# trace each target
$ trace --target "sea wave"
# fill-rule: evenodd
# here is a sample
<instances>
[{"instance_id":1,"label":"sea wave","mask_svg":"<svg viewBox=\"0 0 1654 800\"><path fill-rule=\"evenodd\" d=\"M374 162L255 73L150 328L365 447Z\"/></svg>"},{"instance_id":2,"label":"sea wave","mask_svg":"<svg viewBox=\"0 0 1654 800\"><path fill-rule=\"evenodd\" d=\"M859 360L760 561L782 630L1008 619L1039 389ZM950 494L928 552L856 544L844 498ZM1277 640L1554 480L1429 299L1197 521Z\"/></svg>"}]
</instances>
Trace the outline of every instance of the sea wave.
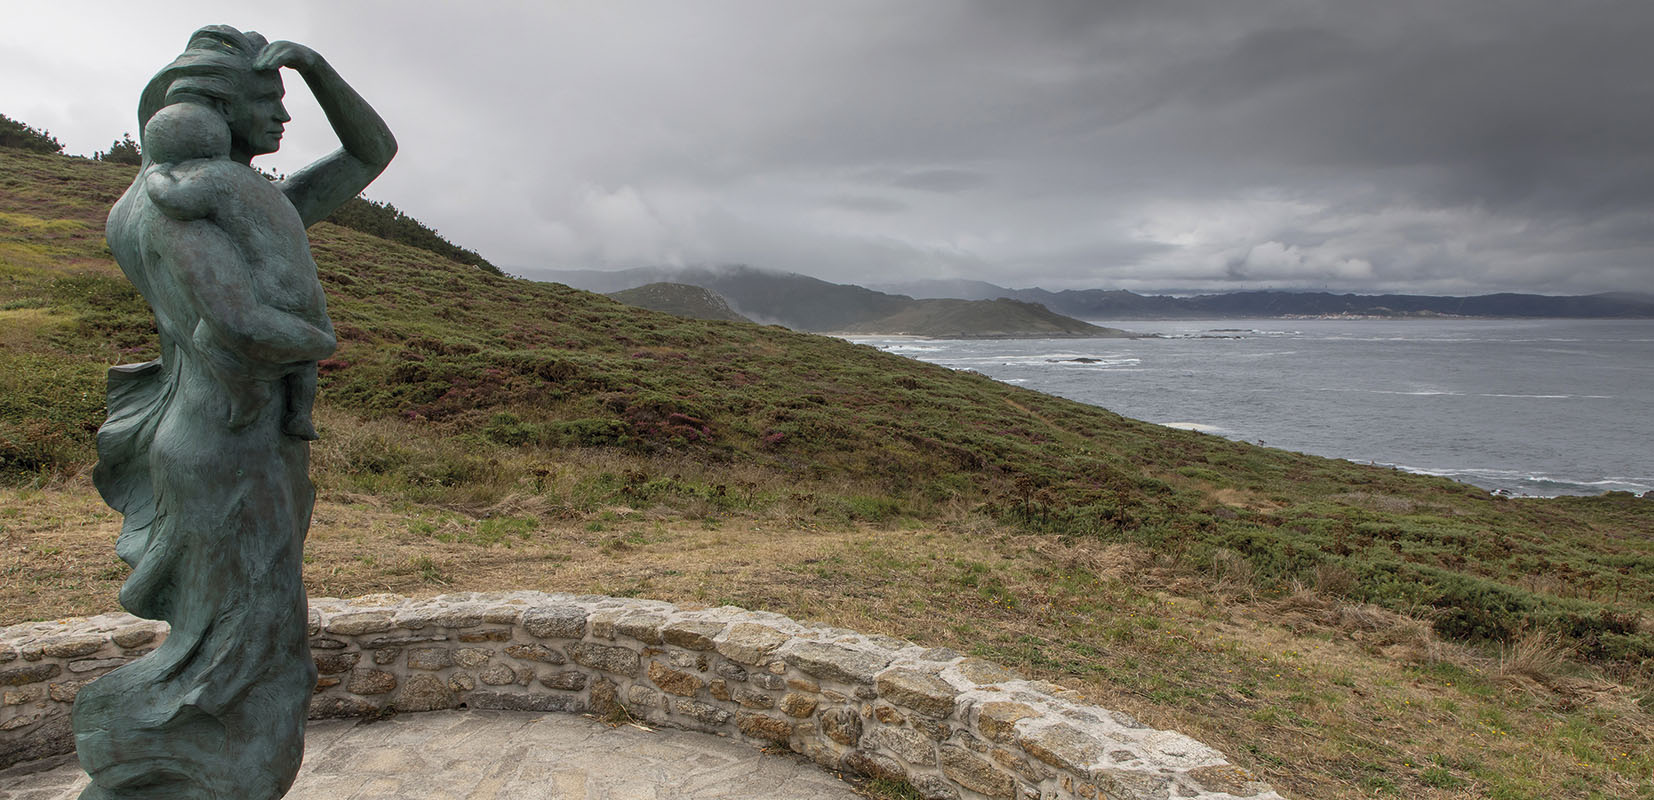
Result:
<instances>
[{"instance_id":1,"label":"sea wave","mask_svg":"<svg viewBox=\"0 0 1654 800\"><path fill-rule=\"evenodd\" d=\"M1391 390L1358 389L1343 387L1317 387L1315 391L1336 392L1351 392L1388 395L1417 396L1463 396L1463 392L1448 390L1417 390L1411 391Z\"/></svg>"},{"instance_id":2,"label":"sea wave","mask_svg":"<svg viewBox=\"0 0 1654 800\"><path fill-rule=\"evenodd\" d=\"M1388 395L1413 396L1464 396L1509 399L1558 399L1562 400L1577 399L1610 400L1617 398L1613 395L1579 394L1525 394L1503 393L1470 393L1454 390L1395 390L1363 389L1343 387L1316 387L1315 391L1332 392L1353 392Z\"/></svg>"},{"instance_id":3,"label":"sea wave","mask_svg":"<svg viewBox=\"0 0 1654 800\"><path fill-rule=\"evenodd\" d=\"M1235 328L1218 328L1193 331L1164 332L1149 334L1147 338L1170 339L1238 339L1258 337L1295 337L1303 335L1302 331L1292 330L1247 329Z\"/></svg>"},{"instance_id":4,"label":"sea wave","mask_svg":"<svg viewBox=\"0 0 1654 800\"><path fill-rule=\"evenodd\" d=\"M1046 362L1064 368L1077 368L1106 369L1135 366L1141 364L1141 359L1133 357L1100 358L1096 357L1085 357L1083 358L1055 359L1045 359Z\"/></svg>"},{"instance_id":5,"label":"sea wave","mask_svg":"<svg viewBox=\"0 0 1654 800\"><path fill-rule=\"evenodd\" d=\"M1053 365L1064 368L1082 368L1105 369L1136 366L1142 364L1142 359L1134 356L1088 354L1065 352L1019 355L995 355L943 358L925 358L929 362L946 366L964 365L985 366L1042 367Z\"/></svg>"},{"instance_id":6,"label":"sea wave","mask_svg":"<svg viewBox=\"0 0 1654 800\"><path fill-rule=\"evenodd\" d=\"M1481 488L1525 495L1599 494L1610 491L1648 492L1654 485L1640 441L1625 432L1649 429L1654 405L1642 388L1654 355L1648 345L1652 322L1608 328L1572 323L1411 322L1407 324L1294 322L1201 320L1146 324L1135 328L1178 337L1159 340L921 340L874 336L883 347L910 347L902 355L1098 405L1131 417L1326 456L1431 467L1415 471L1451 477ZM1583 359L1547 351L1570 348L1594 351L1597 357ZM1493 464L1510 470L1441 469ZM1510 365L1510 369L1465 369L1478 364ZM1593 345L1561 343L1573 338Z\"/></svg>"},{"instance_id":7,"label":"sea wave","mask_svg":"<svg viewBox=\"0 0 1654 800\"><path fill-rule=\"evenodd\" d=\"M1432 468L1411 466L1402 464L1380 464L1408 472L1457 480L1506 494L1534 497L1553 497L1567 495L1593 495L1611 491L1623 491L1642 496L1654 490L1654 478L1640 478L1613 476L1594 479L1564 477L1519 470L1483 468Z\"/></svg>"},{"instance_id":8,"label":"sea wave","mask_svg":"<svg viewBox=\"0 0 1654 800\"><path fill-rule=\"evenodd\" d=\"M1585 395L1563 394L1516 394L1484 393L1476 396L1495 398L1534 399L1614 399L1614 395Z\"/></svg>"}]
</instances>

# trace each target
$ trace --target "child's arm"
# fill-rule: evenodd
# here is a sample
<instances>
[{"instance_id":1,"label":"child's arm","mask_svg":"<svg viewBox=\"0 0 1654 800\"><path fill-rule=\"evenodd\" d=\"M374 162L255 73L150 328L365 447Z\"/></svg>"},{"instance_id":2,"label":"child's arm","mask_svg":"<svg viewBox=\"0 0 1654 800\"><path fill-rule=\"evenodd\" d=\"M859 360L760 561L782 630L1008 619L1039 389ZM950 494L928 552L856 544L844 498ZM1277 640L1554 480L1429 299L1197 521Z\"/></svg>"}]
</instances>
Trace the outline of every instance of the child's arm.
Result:
<instances>
[{"instance_id":1,"label":"child's arm","mask_svg":"<svg viewBox=\"0 0 1654 800\"><path fill-rule=\"evenodd\" d=\"M220 195L217 184L199 165L186 163L182 164L159 164L151 166L144 177L145 190L156 207L173 219L184 221L200 219L212 215Z\"/></svg>"},{"instance_id":2,"label":"child's arm","mask_svg":"<svg viewBox=\"0 0 1654 800\"><path fill-rule=\"evenodd\" d=\"M334 352L336 341L330 325L315 325L294 314L268 306L254 293L249 266L225 231L214 222L203 218L185 222L157 216L151 224L174 228L149 237L159 261L170 266L185 289L202 326L194 332L198 341L204 336L239 357L274 365L321 359Z\"/></svg>"}]
</instances>

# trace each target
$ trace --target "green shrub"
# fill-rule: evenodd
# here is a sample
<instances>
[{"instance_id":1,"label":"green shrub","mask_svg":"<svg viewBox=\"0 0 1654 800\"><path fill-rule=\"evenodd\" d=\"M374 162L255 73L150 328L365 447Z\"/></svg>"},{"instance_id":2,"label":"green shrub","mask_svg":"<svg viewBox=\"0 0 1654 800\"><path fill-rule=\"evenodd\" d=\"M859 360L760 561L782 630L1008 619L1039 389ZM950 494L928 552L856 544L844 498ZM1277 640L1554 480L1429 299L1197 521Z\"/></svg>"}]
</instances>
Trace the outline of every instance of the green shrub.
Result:
<instances>
[{"instance_id":1,"label":"green shrub","mask_svg":"<svg viewBox=\"0 0 1654 800\"><path fill-rule=\"evenodd\" d=\"M131 137L130 133L123 133L122 138L113 142L108 151L100 151L94 154L94 159L108 162L132 165L140 165L142 161L139 145Z\"/></svg>"},{"instance_id":2,"label":"green shrub","mask_svg":"<svg viewBox=\"0 0 1654 800\"><path fill-rule=\"evenodd\" d=\"M0 147L19 149L31 152L46 153L61 153L64 147L45 130L37 130L23 123L0 114Z\"/></svg>"},{"instance_id":3,"label":"green shrub","mask_svg":"<svg viewBox=\"0 0 1654 800\"><path fill-rule=\"evenodd\" d=\"M434 230L388 203L379 203L359 196L350 199L333 212L326 220L332 223L421 249L460 263L475 266L494 275L503 275L502 271L474 251L453 244Z\"/></svg>"},{"instance_id":4,"label":"green shrub","mask_svg":"<svg viewBox=\"0 0 1654 800\"><path fill-rule=\"evenodd\" d=\"M94 434L103 421L105 400L104 370L101 365L33 354L0 352L0 482L32 480L45 475L67 475L90 465L95 459Z\"/></svg>"},{"instance_id":5,"label":"green shrub","mask_svg":"<svg viewBox=\"0 0 1654 800\"><path fill-rule=\"evenodd\" d=\"M604 447L624 444L628 438L628 430L626 425L618 420L598 418L581 418L550 423L545 428L545 444L553 446L582 447Z\"/></svg>"},{"instance_id":6,"label":"green shrub","mask_svg":"<svg viewBox=\"0 0 1654 800\"><path fill-rule=\"evenodd\" d=\"M543 439L539 427L533 424L523 422L513 414L501 412L493 415L488 424L482 431L485 436L496 443L508 446L520 446Z\"/></svg>"}]
</instances>

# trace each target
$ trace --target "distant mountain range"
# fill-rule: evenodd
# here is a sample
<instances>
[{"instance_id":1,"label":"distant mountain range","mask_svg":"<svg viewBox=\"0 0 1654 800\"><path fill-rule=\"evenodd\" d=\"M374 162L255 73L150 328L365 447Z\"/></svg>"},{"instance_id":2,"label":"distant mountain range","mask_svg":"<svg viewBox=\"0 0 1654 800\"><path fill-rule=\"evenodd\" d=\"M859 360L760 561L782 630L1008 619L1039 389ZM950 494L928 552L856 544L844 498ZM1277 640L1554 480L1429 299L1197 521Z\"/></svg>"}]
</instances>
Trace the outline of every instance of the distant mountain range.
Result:
<instances>
[{"instance_id":1,"label":"distant mountain range","mask_svg":"<svg viewBox=\"0 0 1654 800\"><path fill-rule=\"evenodd\" d=\"M912 301L912 305L892 315L846 327L837 332L855 334L891 334L953 339L972 338L1076 338L1130 337L1129 332L1097 326L1053 312L1039 304L1010 299L974 300L948 299L921 299Z\"/></svg>"},{"instance_id":2,"label":"distant mountain range","mask_svg":"<svg viewBox=\"0 0 1654 800\"><path fill-rule=\"evenodd\" d=\"M1113 329L1095 328L1079 320L1186 319L1238 317L1429 317L1654 318L1654 294L1621 292L1576 296L1555 296L1507 293L1465 297L1390 294L1380 295L1335 294L1324 292L1255 291L1179 297L1100 289L1052 291L1040 288L1012 289L980 281L936 280L880 285L877 289L824 281L803 275L743 266L537 272L533 277L591 291L611 293L663 281L701 287L723 298L736 313L753 320L810 332L897 333L938 337L1101 336ZM1020 305L987 302L1020 300Z\"/></svg>"},{"instance_id":3,"label":"distant mountain range","mask_svg":"<svg viewBox=\"0 0 1654 800\"><path fill-rule=\"evenodd\" d=\"M1596 318L1654 318L1654 294L1625 292L1572 296L1556 296L1508 293L1463 297L1391 294L1375 295L1337 294L1322 292L1254 291L1178 297L1099 289L1051 291L1039 288L1011 289L984 282L964 280L931 280L878 286L882 290L922 298L994 299L1007 298L1039 303L1055 312L1084 319L1132 319L1306 316L1373 316L1392 317L1427 316Z\"/></svg>"},{"instance_id":4,"label":"distant mountain range","mask_svg":"<svg viewBox=\"0 0 1654 800\"><path fill-rule=\"evenodd\" d=\"M802 275L734 266L711 268L644 268L616 271L583 270L536 273L534 277L590 291L606 293L625 302L674 313L681 313L623 293L629 289L666 283L698 286L720 296L735 312L748 319L811 332L912 335L945 338L1093 337L1127 334L1093 325L1049 311L1037 303L998 298L975 301L952 299L920 299L881 292L854 285L835 284ZM682 290L670 290L674 298L681 299Z\"/></svg>"}]
</instances>

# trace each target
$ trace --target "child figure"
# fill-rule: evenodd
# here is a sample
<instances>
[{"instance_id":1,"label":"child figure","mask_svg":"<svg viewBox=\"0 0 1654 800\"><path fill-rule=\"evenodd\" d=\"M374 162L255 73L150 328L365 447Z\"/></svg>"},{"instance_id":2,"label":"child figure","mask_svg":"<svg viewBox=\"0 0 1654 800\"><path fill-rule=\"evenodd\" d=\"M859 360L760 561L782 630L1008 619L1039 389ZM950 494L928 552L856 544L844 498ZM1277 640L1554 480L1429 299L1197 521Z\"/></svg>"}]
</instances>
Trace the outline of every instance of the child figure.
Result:
<instances>
[{"instance_id":1,"label":"child figure","mask_svg":"<svg viewBox=\"0 0 1654 800\"><path fill-rule=\"evenodd\" d=\"M184 222L206 221L192 245L197 260L216 266L242 264L249 275L229 277L249 282L256 302L331 333L324 297L311 259L272 258L257 246L261 235L253 221L267 219L264 215L247 213L249 203L274 198L286 204L278 188L251 167L231 160L231 133L223 117L211 108L192 102L179 102L157 111L144 128L143 145L147 164L145 187L150 200L168 216ZM209 370L221 380L229 396L229 425L233 430L251 423L272 397L272 383L279 382L283 404L282 433L308 440L318 439L312 419L318 365L313 361L273 365L263 369L228 350L205 317L197 324L192 337Z\"/></svg>"}]
</instances>

